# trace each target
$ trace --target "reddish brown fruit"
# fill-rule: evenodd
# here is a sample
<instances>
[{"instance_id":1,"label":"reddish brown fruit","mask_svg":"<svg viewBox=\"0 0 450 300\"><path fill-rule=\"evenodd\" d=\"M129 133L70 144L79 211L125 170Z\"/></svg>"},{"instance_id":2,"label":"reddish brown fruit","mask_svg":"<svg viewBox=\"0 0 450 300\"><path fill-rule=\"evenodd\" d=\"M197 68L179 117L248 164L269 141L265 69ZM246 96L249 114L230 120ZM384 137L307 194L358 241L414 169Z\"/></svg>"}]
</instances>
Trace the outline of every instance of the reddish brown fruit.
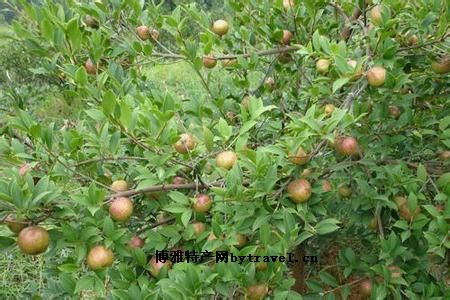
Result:
<instances>
[{"instance_id":1,"label":"reddish brown fruit","mask_svg":"<svg viewBox=\"0 0 450 300\"><path fill-rule=\"evenodd\" d=\"M220 36L221 36L225 35L228 31L229 29L229 25L227 21L221 19L214 22L212 27L212 31L216 34Z\"/></svg>"},{"instance_id":2,"label":"reddish brown fruit","mask_svg":"<svg viewBox=\"0 0 450 300\"><path fill-rule=\"evenodd\" d=\"M97 67L96 66L91 59L88 59L85 63L85 67L86 71L88 74L95 75L97 71Z\"/></svg>"},{"instance_id":3,"label":"reddish brown fruit","mask_svg":"<svg viewBox=\"0 0 450 300\"><path fill-rule=\"evenodd\" d=\"M124 180L117 180L113 182L111 186L111 190L116 193L118 193L128 191L128 185L126 181Z\"/></svg>"},{"instance_id":4,"label":"reddish brown fruit","mask_svg":"<svg viewBox=\"0 0 450 300\"><path fill-rule=\"evenodd\" d=\"M109 212L111 216L112 219L116 221L123 222L127 221L131 216L133 212L133 203L129 198L125 197L121 197L112 201L111 206L110 204Z\"/></svg>"},{"instance_id":5,"label":"reddish brown fruit","mask_svg":"<svg viewBox=\"0 0 450 300\"><path fill-rule=\"evenodd\" d=\"M150 33L153 40L157 41L159 39L160 33L159 31L155 29L151 29Z\"/></svg>"},{"instance_id":6,"label":"reddish brown fruit","mask_svg":"<svg viewBox=\"0 0 450 300\"><path fill-rule=\"evenodd\" d=\"M20 233L21 230L28 226L29 226L29 222L27 222L23 220L19 220L15 218L12 214L9 214L5 219L4 221L7 226L12 232L17 234Z\"/></svg>"},{"instance_id":7,"label":"reddish brown fruit","mask_svg":"<svg viewBox=\"0 0 450 300\"><path fill-rule=\"evenodd\" d=\"M371 12L370 16L371 15L372 24L375 25L380 25L382 21L382 13L381 15L382 10L382 6L378 5L376 5L376 6L372 8Z\"/></svg>"},{"instance_id":8,"label":"reddish brown fruit","mask_svg":"<svg viewBox=\"0 0 450 300\"><path fill-rule=\"evenodd\" d=\"M186 184L187 182L185 178L178 176L177 176L173 178L172 183L173 184L179 185Z\"/></svg>"},{"instance_id":9,"label":"reddish brown fruit","mask_svg":"<svg viewBox=\"0 0 450 300\"><path fill-rule=\"evenodd\" d=\"M388 271L389 270L391 274L391 278L400 278L402 276L400 267L395 265L392 265L388 267Z\"/></svg>"},{"instance_id":10,"label":"reddish brown fruit","mask_svg":"<svg viewBox=\"0 0 450 300\"><path fill-rule=\"evenodd\" d=\"M389 113L392 118L397 119L400 117L401 113L401 112L398 106L392 105L390 105L389 108Z\"/></svg>"},{"instance_id":11,"label":"reddish brown fruit","mask_svg":"<svg viewBox=\"0 0 450 300\"><path fill-rule=\"evenodd\" d=\"M322 183L322 189L324 192L328 192L332 191L332 184L327 180L323 180Z\"/></svg>"},{"instance_id":12,"label":"reddish brown fruit","mask_svg":"<svg viewBox=\"0 0 450 300\"><path fill-rule=\"evenodd\" d=\"M208 212L211 208L213 203L212 199L207 195L205 194L199 194L198 196L197 194L196 200L193 206L193 210L196 212L200 213L204 213Z\"/></svg>"},{"instance_id":13,"label":"reddish brown fruit","mask_svg":"<svg viewBox=\"0 0 450 300\"><path fill-rule=\"evenodd\" d=\"M26 163L22 165L19 169L19 175L21 176L25 176L25 175L30 169L30 167L28 163Z\"/></svg>"},{"instance_id":14,"label":"reddish brown fruit","mask_svg":"<svg viewBox=\"0 0 450 300\"><path fill-rule=\"evenodd\" d=\"M264 86L270 91L273 91L275 89L276 85L275 81L273 77L270 77L266 78L264 82Z\"/></svg>"},{"instance_id":15,"label":"reddish brown fruit","mask_svg":"<svg viewBox=\"0 0 450 300\"><path fill-rule=\"evenodd\" d=\"M377 218L373 217L370 221L368 225L368 228L372 230L375 230L375 232L378 228L378 222Z\"/></svg>"},{"instance_id":16,"label":"reddish brown fruit","mask_svg":"<svg viewBox=\"0 0 450 300\"><path fill-rule=\"evenodd\" d=\"M312 189L311 185L309 181L305 179L300 179L294 181L289 184L287 189L288 193L289 196L292 201L296 203L301 203L306 202L310 198L312 193Z\"/></svg>"},{"instance_id":17,"label":"reddish brown fruit","mask_svg":"<svg viewBox=\"0 0 450 300\"><path fill-rule=\"evenodd\" d=\"M200 222L195 222L190 225L193 227L194 233L197 237L204 233L206 229L206 225L204 223Z\"/></svg>"},{"instance_id":18,"label":"reddish brown fruit","mask_svg":"<svg viewBox=\"0 0 450 300\"><path fill-rule=\"evenodd\" d=\"M109 267L113 264L114 257L112 251L104 246L100 245L93 247L89 252L86 259L87 265L91 270L97 270Z\"/></svg>"},{"instance_id":19,"label":"reddish brown fruit","mask_svg":"<svg viewBox=\"0 0 450 300\"><path fill-rule=\"evenodd\" d=\"M236 117L236 113L231 111L227 111L225 115L227 119L231 122L234 122Z\"/></svg>"},{"instance_id":20,"label":"reddish brown fruit","mask_svg":"<svg viewBox=\"0 0 450 300\"><path fill-rule=\"evenodd\" d=\"M156 256L153 256L150 261L149 263L150 265L150 274L155 278L159 276L163 268L166 268L167 270L171 268L172 264L169 260L164 261L166 262L156 260Z\"/></svg>"},{"instance_id":21,"label":"reddish brown fruit","mask_svg":"<svg viewBox=\"0 0 450 300\"><path fill-rule=\"evenodd\" d=\"M450 57L446 57L448 56L440 58L438 61L433 61L431 65L432 70L436 73L439 74L444 74L450 72Z\"/></svg>"},{"instance_id":22,"label":"reddish brown fruit","mask_svg":"<svg viewBox=\"0 0 450 300\"><path fill-rule=\"evenodd\" d=\"M410 35L408 39L409 45L413 45L417 44L418 40L418 37L414 34L412 35Z\"/></svg>"},{"instance_id":23,"label":"reddish brown fruit","mask_svg":"<svg viewBox=\"0 0 450 300\"><path fill-rule=\"evenodd\" d=\"M232 151L226 151L219 153L216 157L216 165L221 168L223 168L229 170L232 168L237 161L238 158L237 157L236 153Z\"/></svg>"},{"instance_id":24,"label":"reddish brown fruit","mask_svg":"<svg viewBox=\"0 0 450 300\"><path fill-rule=\"evenodd\" d=\"M309 160L310 157L308 153L306 153L304 149L301 147L299 147L296 153L289 153L288 157L290 161L294 164L298 165L302 165L306 164Z\"/></svg>"},{"instance_id":25,"label":"reddish brown fruit","mask_svg":"<svg viewBox=\"0 0 450 300\"><path fill-rule=\"evenodd\" d=\"M282 44L287 45L288 45L293 37L292 31L291 33L289 30L283 30L283 35L281 41Z\"/></svg>"},{"instance_id":26,"label":"reddish brown fruit","mask_svg":"<svg viewBox=\"0 0 450 300\"><path fill-rule=\"evenodd\" d=\"M142 248L143 247L145 243L143 239L138 236L133 236L130 240L128 244L129 247L133 249L140 248Z\"/></svg>"},{"instance_id":27,"label":"reddish brown fruit","mask_svg":"<svg viewBox=\"0 0 450 300\"><path fill-rule=\"evenodd\" d=\"M268 292L268 288L267 284L261 283L259 284L254 284L248 287L247 290L247 298L251 300L260 300L265 298Z\"/></svg>"},{"instance_id":28,"label":"reddish brown fruit","mask_svg":"<svg viewBox=\"0 0 450 300\"><path fill-rule=\"evenodd\" d=\"M338 137L335 143L335 149L338 154L346 156L352 156L359 153L360 152L360 148L357 140L353 137Z\"/></svg>"},{"instance_id":29,"label":"reddish brown fruit","mask_svg":"<svg viewBox=\"0 0 450 300\"><path fill-rule=\"evenodd\" d=\"M255 264L255 268L256 270L261 272L267 270L268 266L267 262L260 261Z\"/></svg>"},{"instance_id":30,"label":"reddish brown fruit","mask_svg":"<svg viewBox=\"0 0 450 300\"><path fill-rule=\"evenodd\" d=\"M366 297L370 296L372 294L372 290L373 286L372 281L368 279L365 279L360 283L359 288L360 294Z\"/></svg>"},{"instance_id":31,"label":"reddish brown fruit","mask_svg":"<svg viewBox=\"0 0 450 300\"><path fill-rule=\"evenodd\" d=\"M446 150L448 151L443 151L439 152L438 156L440 160L445 161L450 160L450 151Z\"/></svg>"},{"instance_id":32,"label":"reddish brown fruit","mask_svg":"<svg viewBox=\"0 0 450 300\"><path fill-rule=\"evenodd\" d=\"M98 29L99 27L99 23L96 18L90 15L86 15L84 18L84 22L86 25L86 26L94 29Z\"/></svg>"},{"instance_id":33,"label":"reddish brown fruit","mask_svg":"<svg viewBox=\"0 0 450 300\"><path fill-rule=\"evenodd\" d=\"M42 253L46 251L49 245L50 239L49 235L46 229L38 226L30 226L21 230L17 239L17 243L21 251L26 254L33 255L37 255Z\"/></svg>"},{"instance_id":34,"label":"reddish brown fruit","mask_svg":"<svg viewBox=\"0 0 450 300\"><path fill-rule=\"evenodd\" d=\"M136 28L136 33L141 40L148 40L151 36L150 30L148 26L142 25Z\"/></svg>"},{"instance_id":35,"label":"reddish brown fruit","mask_svg":"<svg viewBox=\"0 0 450 300\"><path fill-rule=\"evenodd\" d=\"M179 153L181 153L183 154L194 149L196 145L196 142L194 138L191 134L185 133L180 135L180 138L174 145L175 150Z\"/></svg>"},{"instance_id":36,"label":"reddish brown fruit","mask_svg":"<svg viewBox=\"0 0 450 300\"><path fill-rule=\"evenodd\" d=\"M385 84L386 74L386 70L381 67L377 66L372 68L367 72L367 80L369 85L373 87L380 87Z\"/></svg>"},{"instance_id":37,"label":"reddish brown fruit","mask_svg":"<svg viewBox=\"0 0 450 300\"><path fill-rule=\"evenodd\" d=\"M236 233L236 238L238 242L239 243L235 246L238 248L241 248L245 246L246 245L248 241L247 236L246 236L242 234L238 233L237 235Z\"/></svg>"},{"instance_id":38,"label":"reddish brown fruit","mask_svg":"<svg viewBox=\"0 0 450 300\"><path fill-rule=\"evenodd\" d=\"M400 217L408 221L412 221L412 219L418 215L421 211L420 207L418 205L416 208L414 212L411 212L408 206L408 199L404 197L400 196L396 196L394 199L398 208Z\"/></svg>"},{"instance_id":39,"label":"reddish brown fruit","mask_svg":"<svg viewBox=\"0 0 450 300\"><path fill-rule=\"evenodd\" d=\"M206 68L211 69L215 67L217 63L217 61L214 55L208 55L203 57L203 66Z\"/></svg>"}]
</instances>

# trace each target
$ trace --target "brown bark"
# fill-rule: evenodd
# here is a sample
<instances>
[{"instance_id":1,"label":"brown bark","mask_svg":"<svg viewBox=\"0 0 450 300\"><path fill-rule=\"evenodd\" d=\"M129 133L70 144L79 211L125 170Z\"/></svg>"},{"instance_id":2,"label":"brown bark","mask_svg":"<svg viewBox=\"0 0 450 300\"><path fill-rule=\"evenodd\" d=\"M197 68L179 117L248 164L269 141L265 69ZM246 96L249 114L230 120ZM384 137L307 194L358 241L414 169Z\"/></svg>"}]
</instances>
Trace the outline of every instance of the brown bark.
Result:
<instances>
[{"instance_id":1,"label":"brown bark","mask_svg":"<svg viewBox=\"0 0 450 300\"><path fill-rule=\"evenodd\" d=\"M305 255L304 245L298 245L295 250L294 255L294 263L292 267L292 271L294 279L295 279L295 283L292 289L297 292L301 294L306 292L305 275L305 261L304 263L303 258Z\"/></svg>"}]
</instances>

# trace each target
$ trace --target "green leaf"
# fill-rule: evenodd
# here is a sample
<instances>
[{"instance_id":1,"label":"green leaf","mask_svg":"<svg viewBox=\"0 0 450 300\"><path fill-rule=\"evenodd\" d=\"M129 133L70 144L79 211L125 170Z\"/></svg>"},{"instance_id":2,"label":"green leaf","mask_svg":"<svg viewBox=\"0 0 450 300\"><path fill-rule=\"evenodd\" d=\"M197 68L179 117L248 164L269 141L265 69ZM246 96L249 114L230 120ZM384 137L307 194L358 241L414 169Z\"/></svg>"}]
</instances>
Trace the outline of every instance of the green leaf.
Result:
<instances>
[{"instance_id":1,"label":"green leaf","mask_svg":"<svg viewBox=\"0 0 450 300\"><path fill-rule=\"evenodd\" d=\"M94 289L95 281L96 283L96 279L93 275L87 274L89 275L84 275L84 276L77 280L76 287L74 292L75 294L81 292L81 291L92 290Z\"/></svg>"},{"instance_id":2,"label":"green leaf","mask_svg":"<svg viewBox=\"0 0 450 300\"><path fill-rule=\"evenodd\" d=\"M216 126L216 128L221 136L223 137L225 143L231 136L232 134L232 127L228 125L228 123L222 118L221 118Z\"/></svg>"},{"instance_id":3,"label":"green leaf","mask_svg":"<svg viewBox=\"0 0 450 300\"><path fill-rule=\"evenodd\" d=\"M75 74L75 82L80 85L82 86L86 85L88 81L88 77L85 68L82 66L78 68Z\"/></svg>"},{"instance_id":4,"label":"green leaf","mask_svg":"<svg viewBox=\"0 0 450 300\"><path fill-rule=\"evenodd\" d=\"M105 234L105 236L110 237L114 234L114 224L112 220L109 216L107 216L104 218L103 225L103 231Z\"/></svg>"},{"instance_id":5,"label":"green leaf","mask_svg":"<svg viewBox=\"0 0 450 300\"><path fill-rule=\"evenodd\" d=\"M42 34L49 42L53 42L54 30L53 26L50 22L49 20L45 19L41 22L40 27Z\"/></svg>"},{"instance_id":6,"label":"green leaf","mask_svg":"<svg viewBox=\"0 0 450 300\"><path fill-rule=\"evenodd\" d=\"M262 224L259 230L260 236L260 242L264 245L269 244L270 240L271 232L271 227L269 224L265 223L263 224Z\"/></svg>"},{"instance_id":7,"label":"green leaf","mask_svg":"<svg viewBox=\"0 0 450 300\"><path fill-rule=\"evenodd\" d=\"M58 266L58 270L65 273L72 273L78 271L80 269L80 265L76 264L66 263L68 264L63 264Z\"/></svg>"},{"instance_id":8,"label":"green leaf","mask_svg":"<svg viewBox=\"0 0 450 300\"><path fill-rule=\"evenodd\" d=\"M178 214L186 212L187 210L191 210L189 208L185 206L181 206L180 204L174 203L165 207L164 210L173 213Z\"/></svg>"},{"instance_id":9,"label":"green leaf","mask_svg":"<svg viewBox=\"0 0 450 300\"><path fill-rule=\"evenodd\" d=\"M74 53L80 49L81 48L82 40L82 35L80 30L79 27L77 18L73 18L67 25L66 30L66 35L70 41L72 53Z\"/></svg>"},{"instance_id":10,"label":"green leaf","mask_svg":"<svg viewBox=\"0 0 450 300\"><path fill-rule=\"evenodd\" d=\"M203 130L203 141L207 150L210 151L213 149L214 143L214 136L212 132L206 127L204 127Z\"/></svg>"},{"instance_id":11,"label":"green leaf","mask_svg":"<svg viewBox=\"0 0 450 300\"><path fill-rule=\"evenodd\" d=\"M442 175L441 175L437 181L436 182L437 186L441 188L442 188L446 187L450 185L450 173L446 173Z\"/></svg>"},{"instance_id":12,"label":"green leaf","mask_svg":"<svg viewBox=\"0 0 450 300\"><path fill-rule=\"evenodd\" d=\"M256 121L249 121L245 123L244 124L241 128L239 132L240 135L242 135L249 131L250 129L254 127L257 123Z\"/></svg>"},{"instance_id":13,"label":"green leaf","mask_svg":"<svg viewBox=\"0 0 450 300\"><path fill-rule=\"evenodd\" d=\"M315 51L320 51L320 35L318 31L316 30L313 35L312 39L313 45Z\"/></svg>"},{"instance_id":14,"label":"green leaf","mask_svg":"<svg viewBox=\"0 0 450 300\"><path fill-rule=\"evenodd\" d=\"M349 82L349 78L341 78L337 79L333 84L333 88L332 89L333 93L334 93L348 82Z\"/></svg>"},{"instance_id":15,"label":"green leaf","mask_svg":"<svg viewBox=\"0 0 450 300\"><path fill-rule=\"evenodd\" d=\"M14 244L15 244L15 240L14 239L2 236L0 236L0 250L2 250Z\"/></svg>"},{"instance_id":16,"label":"green leaf","mask_svg":"<svg viewBox=\"0 0 450 300\"><path fill-rule=\"evenodd\" d=\"M132 122L132 112L133 114L132 108L124 101L120 103L120 120L122 124L123 124L125 128L129 128Z\"/></svg>"},{"instance_id":17,"label":"green leaf","mask_svg":"<svg viewBox=\"0 0 450 300\"><path fill-rule=\"evenodd\" d=\"M322 235L327 234L333 232L339 228L340 227L335 224L341 223L337 220L332 218L327 219L323 220L316 224L315 229L318 234Z\"/></svg>"},{"instance_id":18,"label":"green leaf","mask_svg":"<svg viewBox=\"0 0 450 300\"><path fill-rule=\"evenodd\" d=\"M313 233L312 233L308 231L303 231L297 238L296 242L299 244L303 243L304 241L313 236Z\"/></svg>"},{"instance_id":19,"label":"green leaf","mask_svg":"<svg viewBox=\"0 0 450 300\"><path fill-rule=\"evenodd\" d=\"M336 279L330 274L326 272L320 272L319 275L320 279L326 284L332 287L337 287L339 285Z\"/></svg>"},{"instance_id":20,"label":"green leaf","mask_svg":"<svg viewBox=\"0 0 450 300\"><path fill-rule=\"evenodd\" d=\"M428 175L426 169L423 164L419 164L417 168L417 178L423 183L425 183Z\"/></svg>"},{"instance_id":21,"label":"green leaf","mask_svg":"<svg viewBox=\"0 0 450 300\"><path fill-rule=\"evenodd\" d=\"M192 210L187 210L185 211L184 211L181 217L181 220L184 227L187 227L187 225L189 222L191 218L192 214Z\"/></svg>"},{"instance_id":22,"label":"green leaf","mask_svg":"<svg viewBox=\"0 0 450 300\"><path fill-rule=\"evenodd\" d=\"M110 90L109 90L104 94L102 103L103 111L107 117L108 116L111 115L114 111L116 103L116 98L114 93Z\"/></svg>"},{"instance_id":23,"label":"green leaf","mask_svg":"<svg viewBox=\"0 0 450 300\"><path fill-rule=\"evenodd\" d=\"M146 266L147 264L147 260L146 255L142 249L138 248L133 250L133 256L136 260L140 266Z\"/></svg>"}]
</instances>

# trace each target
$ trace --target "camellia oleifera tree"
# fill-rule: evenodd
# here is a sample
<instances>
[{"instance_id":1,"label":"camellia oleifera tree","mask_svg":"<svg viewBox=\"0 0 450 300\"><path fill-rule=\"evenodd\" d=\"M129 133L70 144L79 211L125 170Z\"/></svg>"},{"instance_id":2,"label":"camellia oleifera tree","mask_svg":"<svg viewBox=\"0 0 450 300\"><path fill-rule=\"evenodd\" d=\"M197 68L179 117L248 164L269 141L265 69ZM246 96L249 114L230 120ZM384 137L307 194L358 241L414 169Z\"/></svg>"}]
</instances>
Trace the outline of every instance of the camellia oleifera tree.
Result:
<instances>
[{"instance_id":1,"label":"camellia oleifera tree","mask_svg":"<svg viewBox=\"0 0 450 300\"><path fill-rule=\"evenodd\" d=\"M448 8L445 1L283 1L229 0L225 4L223 17L202 11L193 4L180 4L169 14L160 14L161 4L131 0L94 1L90 3L60 0L32 6L23 1L9 5L17 8L18 18L12 25L16 36L43 61L41 71L63 80L65 94L85 100L85 108L76 119L60 124L43 124L24 111L16 111L5 120L0 146L2 160L14 166L1 172L0 193L3 223L16 233L1 239L6 250L17 247L25 253L44 258L48 285L40 293L49 296L111 296L118 299L220 299L229 298L270 299L405 298L442 299L448 297L449 221L450 174L448 166L450 139ZM165 92L157 82L149 81L144 73L155 65L185 60L205 91L201 94ZM214 257L195 263L156 262L156 250L229 251L235 255L286 256L293 253L295 261L248 261L240 263L215 263ZM319 263L305 264L304 256L318 256Z\"/></svg>"}]
</instances>

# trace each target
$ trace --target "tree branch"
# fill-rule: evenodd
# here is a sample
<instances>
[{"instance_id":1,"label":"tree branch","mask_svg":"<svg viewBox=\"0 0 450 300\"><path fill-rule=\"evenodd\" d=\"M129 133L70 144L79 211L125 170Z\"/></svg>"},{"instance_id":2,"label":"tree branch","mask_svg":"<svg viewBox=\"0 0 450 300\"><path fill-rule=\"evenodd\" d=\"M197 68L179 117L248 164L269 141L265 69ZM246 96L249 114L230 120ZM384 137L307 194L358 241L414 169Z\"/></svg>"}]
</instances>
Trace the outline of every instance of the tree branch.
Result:
<instances>
[{"instance_id":1,"label":"tree branch","mask_svg":"<svg viewBox=\"0 0 450 300\"><path fill-rule=\"evenodd\" d=\"M409 46L400 48L397 51L397 52L408 51L408 50L421 48L435 44L442 42L450 36L450 32L448 32L445 34L440 38L433 41L427 42L422 44Z\"/></svg>"},{"instance_id":2,"label":"tree branch","mask_svg":"<svg viewBox=\"0 0 450 300\"><path fill-rule=\"evenodd\" d=\"M210 184L186 183L188 184L166 184L148 187L136 190L129 190L124 192L112 194L106 197L104 200L106 203L112 199L120 197L129 197L149 192L154 192L174 190L189 189L208 189L213 186L217 187L222 185L224 181L217 181Z\"/></svg>"}]
</instances>

